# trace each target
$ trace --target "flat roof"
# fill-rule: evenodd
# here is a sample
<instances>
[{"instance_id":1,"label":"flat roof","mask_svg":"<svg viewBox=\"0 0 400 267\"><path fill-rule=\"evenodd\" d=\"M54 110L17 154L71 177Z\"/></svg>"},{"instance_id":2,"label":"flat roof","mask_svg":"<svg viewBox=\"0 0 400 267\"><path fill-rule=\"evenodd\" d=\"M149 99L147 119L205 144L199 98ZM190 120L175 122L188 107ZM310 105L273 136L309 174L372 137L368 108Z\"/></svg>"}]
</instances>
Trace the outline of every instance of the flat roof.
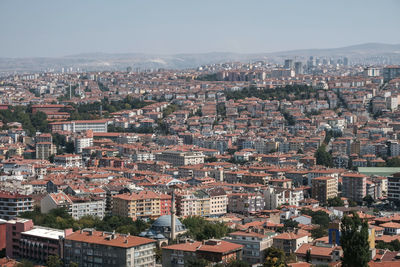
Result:
<instances>
[{"instance_id":1,"label":"flat roof","mask_svg":"<svg viewBox=\"0 0 400 267\"><path fill-rule=\"evenodd\" d=\"M64 237L64 231L62 230L54 229L50 228L40 227L35 226L33 229L20 233L26 235L37 236L45 238L58 240L60 235L61 236Z\"/></svg>"},{"instance_id":2,"label":"flat roof","mask_svg":"<svg viewBox=\"0 0 400 267\"><path fill-rule=\"evenodd\" d=\"M385 177L393 175L395 173L400 172L400 167L358 167L358 172L368 176L372 175L383 176Z\"/></svg>"}]
</instances>

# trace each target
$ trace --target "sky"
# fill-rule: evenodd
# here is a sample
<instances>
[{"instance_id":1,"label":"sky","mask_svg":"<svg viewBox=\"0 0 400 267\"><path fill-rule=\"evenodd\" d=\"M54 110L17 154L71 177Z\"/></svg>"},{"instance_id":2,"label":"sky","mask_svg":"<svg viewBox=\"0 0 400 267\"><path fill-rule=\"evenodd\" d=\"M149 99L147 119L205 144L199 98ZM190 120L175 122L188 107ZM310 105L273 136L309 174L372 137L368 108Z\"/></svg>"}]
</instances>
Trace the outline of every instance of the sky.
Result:
<instances>
[{"instance_id":1,"label":"sky","mask_svg":"<svg viewBox=\"0 0 400 267\"><path fill-rule=\"evenodd\" d=\"M314 48L333 48L372 42L400 44L400 1L396 0L278 0L274 1L264 0L196 0L68 0L64 1L52 0L0 0L0 57L56 57L86 53L138 53L163 54L222 52L255 53Z\"/></svg>"}]
</instances>

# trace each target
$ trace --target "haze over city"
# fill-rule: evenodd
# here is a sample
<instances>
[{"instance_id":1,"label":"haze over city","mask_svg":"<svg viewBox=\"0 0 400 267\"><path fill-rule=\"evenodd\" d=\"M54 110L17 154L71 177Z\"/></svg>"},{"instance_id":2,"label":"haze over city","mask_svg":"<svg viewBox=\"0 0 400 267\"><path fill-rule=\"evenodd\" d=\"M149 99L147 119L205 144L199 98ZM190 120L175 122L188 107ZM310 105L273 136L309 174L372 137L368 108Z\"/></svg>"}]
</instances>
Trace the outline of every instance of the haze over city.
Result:
<instances>
[{"instance_id":1,"label":"haze over city","mask_svg":"<svg viewBox=\"0 0 400 267\"><path fill-rule=\"evenodd\" d=\"M299 49L322 48L333 48L372 42L395 44L400 44L400 36L398 32L400 2L394 0L376 1L366 0L344 1L248 1L171 1L106 1L102 0L76 1L35 1L5 0L0 2L1 15L0 20L0 57L57 57L77 54L98 52L105 53L135 53L168 54L217 52L260 53Z\"/></svg>"}]
</instances>

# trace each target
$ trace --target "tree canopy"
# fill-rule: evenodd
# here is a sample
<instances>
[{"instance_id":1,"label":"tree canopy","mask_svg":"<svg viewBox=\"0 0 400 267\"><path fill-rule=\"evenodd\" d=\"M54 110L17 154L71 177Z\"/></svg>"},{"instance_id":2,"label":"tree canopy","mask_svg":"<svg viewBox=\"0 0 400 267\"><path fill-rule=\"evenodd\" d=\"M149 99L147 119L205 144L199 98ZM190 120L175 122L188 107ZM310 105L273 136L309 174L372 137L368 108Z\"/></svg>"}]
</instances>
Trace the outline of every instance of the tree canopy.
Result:
<instances>
[{"instance_id":1,"label":"tree canopy","mask_svg":"<svg viewBox=\"0 0 400 267\"><path fill-rule=\"evenodd\" d=\"M224 223L207 221L203 217L195 216L186 217L182 222L188 230L189 237L190 236L196 240L200 241L212 238L220 238L226 236L231 230Z\"/></svg>"},{"instance_id":2,"label":"tree canopy","mask_svg":"<svg viewBox=\"0 0 400 267\"><path fill-rule=\"evenodd\" d=\"M368 224L366 220L361 220L357 213L353 213L352 217L346 216L343 217L341 227L341 235L340 242L343 250L342 265L344 267L355 267L353 266L367 267L370 259L370 255L368 237Z\"/></svg>"}]
</instances>

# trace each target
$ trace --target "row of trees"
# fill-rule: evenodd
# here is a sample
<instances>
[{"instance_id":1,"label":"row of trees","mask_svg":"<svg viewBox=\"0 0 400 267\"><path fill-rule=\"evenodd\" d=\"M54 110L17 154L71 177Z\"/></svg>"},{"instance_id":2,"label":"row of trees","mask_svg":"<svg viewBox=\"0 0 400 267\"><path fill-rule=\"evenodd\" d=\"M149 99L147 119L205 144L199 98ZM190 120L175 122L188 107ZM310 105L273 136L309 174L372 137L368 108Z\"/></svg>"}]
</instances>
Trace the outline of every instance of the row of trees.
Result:
<instances>
[{"instance_id":1,"label":"row of trees","mask_svg":"<svg viewBox=\"0 0 400 267\"><path fill-rule=\"evenodd\" d=\"M37 131L44 132L49 132L47 117L46 113L41 112L37 112L33 114L30 106L15 106L9 109L0 111L0 120L5 124L12 122L17 122L21 123L23 128L29 136L33 136ZM5 125L3 129L8 129Z\"/></svg>"},{"instance_id":2,"label":"row of trees","mask_svg":"<svg viewBox=\"0 0 400 267\"><path fill-rule=\"evenodd\" d=\"M102 220L97 217L89 216L85 216L78 220L74 220L71 215L70 216L65 208L52 209L48 214L42 214L37 206L33 211L22 213L20 217L30 219L32 219L35 225L59 229L63 229L72 228L74 231L79 229L88 228L94 228L101 231L112 231L114 230L119 233L136 235L150 227L151 223L139 219L134 221L131 218L118 216L105 216Z\"/></svg>"},{"instance_id":3,"label":"row of trees","mask_svg":"<svg viewBox=\"0 0 400 267\"><path fill-rule=\"evenodd\" d=\"M188 230L188 235L192 238L196 240L200 241L212 238L221 238L225 236L232 231L226 224L219 222L212 222L207 220L202 217L196 216L191 216L181 220Z\"/></svg>"},{"instance_id":4,"label":"row of trees","mask_svg":"<svg viewBox=\"0 0 400 267\"><path fill-rule=\"evenodd\" d=\"M239 91L226 92L226 96L228 100L233 99L237 100L242 99L249 97L256 97L265 100L269 99L270 101L274 99L276 100L291 99L289 100L309 99L316 94L316 89L315 88L305 85L287 85L284 87L280 87L272 89L267 88L259 89L253 86L248 87L243 89Z\"/></svg>"}]
</instances>

